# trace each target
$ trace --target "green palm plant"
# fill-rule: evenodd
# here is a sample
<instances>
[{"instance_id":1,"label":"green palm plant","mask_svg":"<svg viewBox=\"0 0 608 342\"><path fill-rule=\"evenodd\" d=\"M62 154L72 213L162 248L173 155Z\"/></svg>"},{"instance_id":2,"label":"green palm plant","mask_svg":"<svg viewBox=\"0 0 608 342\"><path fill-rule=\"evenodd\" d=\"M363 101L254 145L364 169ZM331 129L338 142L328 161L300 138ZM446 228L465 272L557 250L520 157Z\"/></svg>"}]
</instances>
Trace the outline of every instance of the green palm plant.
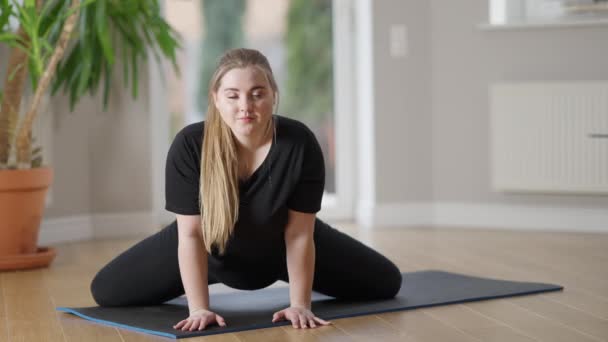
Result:
<instances>
[{"instance_id":1,"label":"green palm plant","mask_svg":"<svg viewBox=\"0 0 608 342\"><path fill-rule=\"evenodd\" d=\"M42 166L41 147L32 147L32 126L38 113L42 97L49 91L53 95L60 91L69 95L71 111L85 93L95 94L102 87L104 110L109 100L111 81L116 73L114 69L119 58L123 64L122 75L126 87L130 83L133 99L138 95L139 64L146 61L151 52L156 59L169 58L177 72L176 53L180 46L178 35L162 17L158 0L21 0L0 0L0 44L7 44L10 49L5 80L0 90L0 169L24 169ZM22 99L28 82L34 95L24 111L25 115L20 115ZM18 22L18 29L11 30L10 22Z\"/></svg>"}]
</instances>

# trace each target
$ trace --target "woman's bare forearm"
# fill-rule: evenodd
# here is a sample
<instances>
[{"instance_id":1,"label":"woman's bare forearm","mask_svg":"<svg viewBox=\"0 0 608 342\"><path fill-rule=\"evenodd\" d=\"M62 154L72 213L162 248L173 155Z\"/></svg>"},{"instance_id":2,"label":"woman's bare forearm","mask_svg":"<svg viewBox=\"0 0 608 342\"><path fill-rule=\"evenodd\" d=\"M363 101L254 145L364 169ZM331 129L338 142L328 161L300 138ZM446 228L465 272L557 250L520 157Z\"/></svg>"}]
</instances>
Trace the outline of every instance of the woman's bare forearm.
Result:
<instances>
[{"instance_id":1,"label":"woman's bare forearm","mask_svg":"<svg viewBox=\"0 0 608 342\"><path fill-rule=\"evenodd\" d=\"M208 271L208 257L203 245L201 236L187 236L180 239L178 247L178 255L179 265L182 281L187 298L189 309L191 313L195 310L200 309L209 309Z\"/></svg>"},{"instance_id":2,"label":"woman's bare forearm","mask_svg":"<svg viewBox=\"0 0 608 342\"><path fill-rule=\"evenodd\" d=\"M311 296L315 263L315 247L312 237L307 234L301 234L296 237L286 237L287 257L287 261L290 289L290 300L291 306L300 307L311 308Z\"/></svg>"}]
</instances>

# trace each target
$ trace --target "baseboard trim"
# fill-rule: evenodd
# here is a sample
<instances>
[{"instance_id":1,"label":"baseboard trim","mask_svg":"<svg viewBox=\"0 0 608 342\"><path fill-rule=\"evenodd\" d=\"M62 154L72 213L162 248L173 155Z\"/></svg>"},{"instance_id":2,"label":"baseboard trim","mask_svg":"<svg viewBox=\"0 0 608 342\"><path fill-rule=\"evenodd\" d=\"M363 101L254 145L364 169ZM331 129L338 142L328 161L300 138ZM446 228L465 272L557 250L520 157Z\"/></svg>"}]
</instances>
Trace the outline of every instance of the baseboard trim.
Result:
<instances>
[{"instance_id":1,"label":"baseboard trim","mask_svg":"<svg viewBox=\"0 0 608 342\"><path fill-rule=\"evenodd\" d=\"M112 213L96 214L92 215L93 228L93 238L107 238L126 237L145 234L150 234L158 231L161 227L155 224L155 215L151 212L127 212L125 213Z\"/></svg>"},{"instance_id":2,"label":"baseboard trim","mask_svg":"<svg viewBox=\"0 0 608 342\"><path fill-rule=\"evenodd\" d=\"M369 227L374 225L375 221L374 210L374 206L373 202L369 201L358 201L357 203L355 221L360 225L365 227Z\"/></svg>"},{"instance_id":3,"label":"baseboard trim","mask_svg":"<svg viewBox=\"0 0 608 342\"><path fill-rule=\"evenodd\" d=\"M433 225L436 226L498 229L558 231L567 232L608 232L608 209L598 209L563 207L527 206L469 203L440 203L434 203L434 214Z\"/></svg>"},{"instance_id":4,"label":"baseboard trim","mask_svg":"<svg viewBox=\"0 0 608 342\"><path fill-rule=\"evenodd\" d=\"M73 216L43 219L40 229L38 241L38 245L45 246L66 242L86 240L91 239L93 235L93 227L91 221L91 217L88 215L83 215L81 216Z\"/></svg>"},{"instance_id":5,"label":"baseboard trim","mask_svg":"<svg viewBox=\"0 0 608 342\"><path fill-rule=\"evenodd\" d=\"M434 208L431 202L420 202L416 203L386 203L378 205L372 208L372 221L374 226L381 227L412 226L428 226L432 224L433 218L433 212Z\"/></svg>"},{"instance_id":6,"label":"baseboard trim","mask_svg":"<svg viewBox=\"0 0 608 342\"><path fill-rule=\"evenodd\" d=\"M359 207L360 211L357 223L365 227L381 228L418 227L439 227L497 229L520 230L536 230L574 232L608 232L608 210L602 209L575 208L569 207L536 207L494 204L447 202L420 202L416 203L385 203L373 206L368 203L360 203Z\"/></svg>"},{"instance_id":7,"label":"baseboard trim","mask_svg":"<svg viewBox=\"0 0 608 342\"><path fill-rule=\"evenodd\" d=\"M86 215L52 218L44 219L41 224L38 242L39 245L50 245L60 243L93 239L96 238L116 238L150 234L159 230L161 226L157 224L156 216L151 212L128 212L126 213L110 213Z\"/></svg>"}]
</instances>

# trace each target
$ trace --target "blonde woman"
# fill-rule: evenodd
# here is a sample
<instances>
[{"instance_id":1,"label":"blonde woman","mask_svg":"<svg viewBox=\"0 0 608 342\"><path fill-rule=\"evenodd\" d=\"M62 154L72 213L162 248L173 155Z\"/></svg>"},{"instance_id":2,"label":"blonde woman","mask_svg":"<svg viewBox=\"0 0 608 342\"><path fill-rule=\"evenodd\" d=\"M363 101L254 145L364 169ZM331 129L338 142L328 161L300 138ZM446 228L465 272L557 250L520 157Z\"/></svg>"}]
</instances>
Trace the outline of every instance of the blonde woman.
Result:
<instances>
[{"instance_id":1,"label":"blonde woman","mask_svg":"<svg viewBox=\"0 0 608 342\"><path fill-rule=\"evenodd\" d=\"M92 295L100 306L156 305L186 293L190 315L174 325L175 330L201 330L212 324L223 326L229 323L218 313L210 311L209 284L222 283L234 288L251 290L263 288L279 280L288 281L290 306L269 317L272 321L290 320L294 328L313 328L330 323L316 316L311 310L311 290L337 298L360 299L393 298L399 291L402 279L399 269L384 256L315 217L321 206L325 172L322 152L314 135L305 125L293 119L273 114L279 92L270 66L265 56L252 49L234 49L224 53L210 82L207 120L186 126L176 135L168 153L166 167L166 209L176 214L176 221L156 234L143 240L120 255L99 271L91 285Z\"/></svg>"}]
</instances>

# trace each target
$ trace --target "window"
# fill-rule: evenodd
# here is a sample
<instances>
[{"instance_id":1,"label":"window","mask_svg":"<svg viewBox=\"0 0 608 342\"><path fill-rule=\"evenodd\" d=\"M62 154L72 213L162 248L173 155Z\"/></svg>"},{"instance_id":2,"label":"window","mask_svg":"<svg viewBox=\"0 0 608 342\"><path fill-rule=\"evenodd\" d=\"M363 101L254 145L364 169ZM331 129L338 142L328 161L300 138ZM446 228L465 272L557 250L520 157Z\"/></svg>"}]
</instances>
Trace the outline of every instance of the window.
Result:
<instances>
[{"instance_id":1,"label":"window","mask_svg":"<svg viewBox=\"0 0 608 342\"><path fill-rule=\"evenodd\" d=\"M188 1L164 0L165 15L169 23L183 36L183 48L178 57L181 73L179 77L173 73L170 65L165 65L162 91L152 89L151 94L161 94L170 115L169 132L163 133L171 141L177 131L185 125L205 119L207 85L219 56L227 49L235 47L248 47L260 50L269 60L281 91L278 114L294 118L304 122L315 134L323 150L326 167L326 191L323 201L323 211L329 213L326 217L351 218L354 181L350 165L337 166L338 161L353 160L350 137L346 129L338 129L341 122L352 121L352 111L346 103L352 96L352 68L351 37L334 41L335 30L342 31L341 37L352 36L352 0L256 0ZM156 136L166 127L157 124ZM333 62L337 59L341 60L337 65ZM152 116L161 117L161 112ZM160 88L159 83L151 87ZM152 106L152 110L161 110ZM156 196L162 193L159 189Z\"/></svg>"},{"instance_id":2,"label":"window","mask_svg":"<svg viewBox=\"0 0 608 342\"><path fill-rule=\"evenodd\" d=\"M494 25L545 22L562 22L585 21L591 21L608 18L608 0L490 0L490 23Z\"/></svg>"}]
</instances>

